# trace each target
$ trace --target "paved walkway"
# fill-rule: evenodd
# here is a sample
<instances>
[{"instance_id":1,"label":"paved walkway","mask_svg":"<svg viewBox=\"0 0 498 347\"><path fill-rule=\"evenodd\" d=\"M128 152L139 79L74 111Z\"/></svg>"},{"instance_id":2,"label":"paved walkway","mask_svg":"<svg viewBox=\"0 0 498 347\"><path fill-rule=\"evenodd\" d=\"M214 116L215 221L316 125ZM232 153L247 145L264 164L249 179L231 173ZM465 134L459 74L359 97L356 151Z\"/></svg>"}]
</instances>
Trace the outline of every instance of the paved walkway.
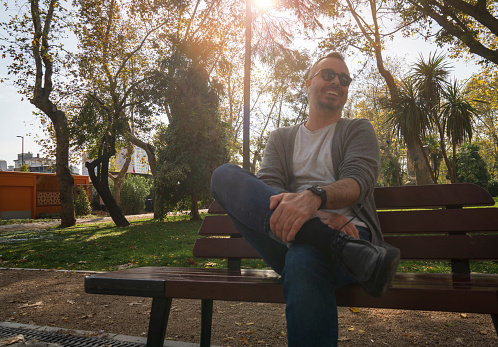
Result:
<instances>
[{"instance_id":1,"label":"paved walkway","mask_svg":"<svg viewBox=\"0 0 498 347\"><path fill-rule=\"evenodd\" d=\"M14 224L0 225L0 231L32 230L47 228L56 226L60 224L60 219L54 219L53 221L39 222L28 223L22 224ZM90 218L77 218L77 224L87 224L108 222L112 222L112 217L99 217L95 216ZM127 220L153 218L153 213L149 213L145 214L131 215L126 216Z\"/></svg>"}]
</instances>

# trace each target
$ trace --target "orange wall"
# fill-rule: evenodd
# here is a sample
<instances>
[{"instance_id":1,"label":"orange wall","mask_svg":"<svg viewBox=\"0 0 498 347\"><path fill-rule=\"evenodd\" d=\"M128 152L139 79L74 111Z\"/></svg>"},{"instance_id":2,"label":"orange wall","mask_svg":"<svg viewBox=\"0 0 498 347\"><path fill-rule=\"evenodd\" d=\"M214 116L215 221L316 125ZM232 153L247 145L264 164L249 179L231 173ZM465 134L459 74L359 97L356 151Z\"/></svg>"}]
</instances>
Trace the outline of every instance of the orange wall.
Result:
<instances>
[{"instance_id":1,"label":"orange wall","mask_svg":"<svg viewBox=\"0 0 498 347\"><path fill-rule=\"evenodd\" d=\"M25 218L36 218L43 214L50 214L59 213L61 209L59 195L59 185L55 174L15 172L6 172L0 171L0 219ZM74 186L83 185L86 189L88 195L89 176L73 176L75 181Z\"/></svg>"}]
</instances>

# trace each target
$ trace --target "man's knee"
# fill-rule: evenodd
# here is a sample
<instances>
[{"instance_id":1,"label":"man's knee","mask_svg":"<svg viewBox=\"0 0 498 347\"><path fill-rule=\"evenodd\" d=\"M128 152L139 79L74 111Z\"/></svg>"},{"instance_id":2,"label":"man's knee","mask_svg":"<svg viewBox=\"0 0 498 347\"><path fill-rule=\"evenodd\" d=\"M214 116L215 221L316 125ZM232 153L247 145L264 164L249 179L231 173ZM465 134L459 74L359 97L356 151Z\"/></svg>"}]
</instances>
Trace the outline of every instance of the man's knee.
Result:
<instances>
[{"instance_id":1,"label":"man's knee","mask_svg":"<svg viewBox=\"0 0 498 347\"><path fill-rule=\"evenodd\" d=\"M214 170L211 177L211 183L210 188L212 196L214 194L213 193L217 191L219 187L220 187L224 184L226 184L227 180L232 176L231 172L233 172L234 168L232 167L237 167L236 165L230 164L223 164Z\"/></svg>"}]
</instances>

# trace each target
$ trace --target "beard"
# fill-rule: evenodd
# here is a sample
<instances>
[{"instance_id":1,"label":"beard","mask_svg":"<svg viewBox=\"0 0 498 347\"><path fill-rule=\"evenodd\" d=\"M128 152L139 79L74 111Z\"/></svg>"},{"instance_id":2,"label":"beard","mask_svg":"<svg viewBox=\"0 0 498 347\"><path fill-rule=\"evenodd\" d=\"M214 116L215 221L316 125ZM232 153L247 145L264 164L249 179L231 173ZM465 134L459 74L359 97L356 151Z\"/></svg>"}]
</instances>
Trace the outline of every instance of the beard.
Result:
<instances>
[{"instance_id":1,"label":"beard","mask_svg":"<svg viewBox=\"0 0 498 347\"><path fill-rule=\"evenodd\" d=\"M320 98L318 101L318 106L323 109L335 112L339 111L343 111L342 110L345 104L340 101L344 98L344 94L342 90L338 88L334 88L326 87L328 88L323 88L321 91L321 95L327 95L327 92L332 90L336 92L337 94L337 98L331 98L333 99L325 98Z\"/></svg>"}]
</instances>

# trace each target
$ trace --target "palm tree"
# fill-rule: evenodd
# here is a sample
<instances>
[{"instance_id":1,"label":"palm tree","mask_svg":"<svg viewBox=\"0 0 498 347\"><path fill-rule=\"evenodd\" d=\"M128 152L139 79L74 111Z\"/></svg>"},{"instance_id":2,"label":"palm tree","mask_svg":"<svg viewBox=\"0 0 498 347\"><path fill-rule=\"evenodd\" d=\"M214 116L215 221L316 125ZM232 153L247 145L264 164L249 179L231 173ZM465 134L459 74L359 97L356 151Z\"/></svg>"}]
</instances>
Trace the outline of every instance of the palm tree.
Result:
<instances>
[{"instance_id":1,"label":"palm tree","mask_svg":"<svg viewBox=\"0 0 498 347\"><path fill-rule=\"evenodd\" d=\"M422 106L429 119L429 123L428 128L435 128L438 132L442 155L447 167L450 168L450 163L447 156L446 149L444 129L440 115L441 96L444 90L448 85L447 79L451 68L445 60L446 58L444 54L435 55L430 53L427 61L421 56L418 62L414 65L412 77L416 80L416 84Z\"/></svg>"},{"instance_id":2,"label":"palm tree","mask_svg":"<svg viewBox=\"0 0 498 347\"><path fill-rule=\"evenodd\" d=\"M467 96L458 85L457 81L455 81L442 91L445 101L441 106L441 110L440 117L443 122L443 128L447 137L451 142L452 150L452 156L451 169L448 165L449 176L452 183L456 183L456 148L466 140L470 140L472 137L472 125L473 117L477 115L477 110L470 104L470 100L465 96Z\"/></svg>"},{"instance_id":3,"label":"palm tree","mask_svg":"<svg viewBox=\"0 0 498 347\"><path fill-rule=\"evenodd\" d=\"M391 104L391 111L388 116L387 121L393 128L399 137L403 138L407 146L407 155L409 162L413 165L418 185L425 184L435 183L435 179L430 166L421 138L425 136L426 131L430 123L429 119L420 104L420 100L418 96L418 90L414 79L409 77L401 82L401 85L396 103Z\"/></svg>"}]
</instances>

